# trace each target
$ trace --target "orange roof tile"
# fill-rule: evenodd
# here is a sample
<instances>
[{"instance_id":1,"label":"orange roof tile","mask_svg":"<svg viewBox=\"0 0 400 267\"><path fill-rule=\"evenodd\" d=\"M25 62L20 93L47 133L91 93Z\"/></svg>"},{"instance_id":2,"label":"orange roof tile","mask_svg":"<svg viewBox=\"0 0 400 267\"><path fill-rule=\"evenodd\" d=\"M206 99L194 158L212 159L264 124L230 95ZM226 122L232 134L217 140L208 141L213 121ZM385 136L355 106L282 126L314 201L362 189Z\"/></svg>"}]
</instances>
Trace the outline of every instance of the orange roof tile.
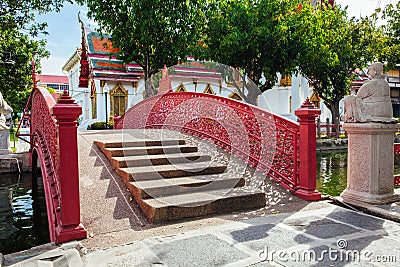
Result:
<instances>
[{"instance_id":1,"label":"orange roof tile","mask_svg":"<svg viewBox=\"0 0 400 267\"><path fill-rule=\"evenodd\" d=\"M100 52L116 53L120 52L120 48L115 48L112 46L112 42L110 40L103 38L105 39L98 38L94 36L92 36L92 41L94 50Z\"/></svg>"}]
</instances>

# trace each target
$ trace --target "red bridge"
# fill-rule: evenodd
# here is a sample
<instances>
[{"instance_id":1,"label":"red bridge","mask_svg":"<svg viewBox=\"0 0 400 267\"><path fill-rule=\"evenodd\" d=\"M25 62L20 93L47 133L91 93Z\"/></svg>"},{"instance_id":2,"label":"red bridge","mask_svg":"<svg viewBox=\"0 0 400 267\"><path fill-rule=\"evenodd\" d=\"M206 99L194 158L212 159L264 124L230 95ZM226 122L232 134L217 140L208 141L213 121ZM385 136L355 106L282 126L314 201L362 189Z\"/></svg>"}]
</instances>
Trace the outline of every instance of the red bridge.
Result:
<instances>
[{"instance_id":1,"label":"red bridge","mask_svg":"<svg viewBox=\"0 0 400 267\"><path fill-rule=\"evenodd\" d=\"M174 93L170 92L147 99L134 106L122 117L115 121L115 129L161 128L181 131L211 141L219 147L228 151L264 173L287 189L305 200L318 200L322 197L316 189L316 118L321 112L307 100L295 113L299 119L298 123L242 102L213 95L197 93ZM86 238L87 234L81 223L80 214L77 128L76 121L81 113L81 108L65 93L57 100L44 89L34 88L23 115L31 121L31 132L30 136L32 168L34 175L43 177L51 241L57 243Z\"/></svg>"},{"instance_id":2,"label":"red bridge","mask_svg":"<svg viewBox=\"0 0 400 267\"><path fill-rule=\"evenodd\" d=\"M31 147L31 163L33 175L38 177L42 176L46 200L49 230L51 242L59 243L86 238L87 234L80 221L79 183L78 160L77 129L77 119L81 113L81 107L76 104L66 92L57 100L46 89L40 88L34 88L24 111L24 116L30 120L31 132L29 136Z\"/></svg>"}]
</instances>

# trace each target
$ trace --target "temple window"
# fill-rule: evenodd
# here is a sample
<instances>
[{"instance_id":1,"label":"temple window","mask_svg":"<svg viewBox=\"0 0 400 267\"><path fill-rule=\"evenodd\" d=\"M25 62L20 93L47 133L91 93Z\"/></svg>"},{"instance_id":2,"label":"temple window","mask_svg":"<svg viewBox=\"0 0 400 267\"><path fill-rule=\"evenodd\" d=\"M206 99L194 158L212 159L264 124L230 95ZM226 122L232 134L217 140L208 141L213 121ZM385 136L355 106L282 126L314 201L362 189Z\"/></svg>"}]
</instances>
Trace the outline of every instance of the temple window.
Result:
<instances>
[{"instance_id":1,"label":"temple window","mask_svg":"<svg viewBox=\"0 0 400 267\"><path fill-rule=\"evenodd\" d=\"M215 93L210 84L207 84L206 89L205 87L204 93L211 94L215 94Z\"/></svg>"},{"instance_id":2,"label":"temple window","mask_svg":"<svg viewBox=\"0 0 400 267\"><path fill-rule=\"evenodd\" d=\"M392 89L390 92L390 97L395 98L399 98L400 96L400 91L398 90Z\"/></svg>"},{"instance_id":3,"label":"temple window","mask_svg":"<svg viewBox=\"0 0 400 267\"><path fill-rule=\"evenodd\" d=\"M111 112L110 116L121 116L125 113L127 105L128 97L128 91L125 89L123 87L119 82L112 91L111 89L110 95L111 105Z\"/></svg>"},{"instance_id":4,"label":"temple window","mask_svg":"<svg viewBox=\"0 0 400 267\"><path fill-rule=\"evenodd\" d=\"M282 77L280 81L280 86L291 86L292 82L291 77L291 75L286 75L282 76Z\"/></svg>"},{"instance_id":5,"label":"temple window","mask_svg":"<svg viewBox=\"0 0 400 267\"><path fill-rule=\"evenodd\" d=\"M187 91L184 85L181 83L177 89L176 92L187 92Z\"/></svg>"},{"instance_id":6,"label":"temple window","mask_svg":"<svg viewBox=\"0 0 400 267\"><path fill-rule=\"evenodd\" d=\"M313 91L313 94L311 96L309 100L313 103L315 107L320 108L320 102L321 100L317 92L315 91Z\"/></svg>"},{"instance_id":7,"label":"temple window","mask_svg":"<svg viewBox=\"0 0 400 267\"><path fill-rule=\"evenodd\" d=\"M231 93L228 97L233 99L241 101L242 99L242 97L236 92L232 92L234 93Z\"/></svg>"}]
</instances>

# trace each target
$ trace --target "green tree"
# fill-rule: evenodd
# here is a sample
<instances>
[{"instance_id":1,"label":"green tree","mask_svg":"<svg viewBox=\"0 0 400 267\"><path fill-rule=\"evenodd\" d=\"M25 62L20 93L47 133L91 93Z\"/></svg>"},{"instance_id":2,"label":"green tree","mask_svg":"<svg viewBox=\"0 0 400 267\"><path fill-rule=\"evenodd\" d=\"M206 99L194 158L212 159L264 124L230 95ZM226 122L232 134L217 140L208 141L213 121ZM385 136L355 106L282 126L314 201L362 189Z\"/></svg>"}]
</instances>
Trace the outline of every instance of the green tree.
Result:
<instances>
[{"instance_id":1,"label":"green tree","mask_svg":"<svg viewBox=\"0 0 400 267\"><path fill-rule=\"evenodd\" d=\"M17 30L9 30L1 31L0 40L1 61L0 64L0 89L6 101L11 105L15 112L19 112L23 110L25 106L31 90L32 82L32 72L31 61L33 57L39 59L48 55L48 53L45 49L45 41L35 41L30 39L28 35L24 34ZM13 64L8 63L11 57Z\"/></svg>"},{"instance_id":2,"label":"green tree","mask_svg":"<svg viewBox=\"0 0 400 267\"><path fill-rule=\"evenodd\" d=\"M400 53L400 1L396 5L392 4L387 5L382 11L382 19L386 20L386 24L382 25L381 29L383 32L383 37L379 40L381 40L379 50L377 50L378 57L381 62L385 62L387 66L386 67L390 69L399 69L400 59L399 61ZM374 14L377 16L381 10L378 10L378 14Z\"/></svg>"},{"instance_id":3,"label":"green tree","mask_svg":"<svg viewBox=\"0 0 400 267\"><path fill-rule=\"evenodd\" d=\"M38 69L40 69L40 59L49 55L45 48L46 41L37 39L38 34L46 34L45 30L47 23L39 23L35 22L35 14L40 14L52 11L59 11L64 2L73 2L70 0L3 0L0 7L0 89L7 102L12 106L15 111L20 111L24 108L32 83L32 74L31 61L33 57L36 59ZM9 64L13 61L14 64Z\"/></svg>"},{"instance_id":4,"label":"green tree","mask_svg":"<svg viewBox=\"0 0 400 267\"><path fill-rule=\"evenodd\" d=\"M173 1L149 0L133 0L129 1L111 0L78 0L81 4L85 3L89 8L88 16L94 19L99 25L99 32L110 35L114 46L121 49L118 57L125 62L135 62L143 68L146 82L146 95L149 96L153 94L155 89L151 86L150 77L161 69L165 63L168 66L177 64L180 61L184 61L188 55L192 54L193 50L197 48L199 39L201 26L204 20L204 14L202 11L205 4L203 0L177 0Z\"/></svg>"},{"instance_id":5,"label":"green tree","mask_svg":"<svg viewBox=\"0 0 400 267\"><path fill-rule=\"evenodd\" d=\"M235 68L240 68L242 72L252 79L260 90L250 90L246 85L234 83L238 91L246 102L254 104L259 94L272 87L277 81L277 71L284 74L292 72L295 67L293 59L296 57L297 45L289 35L285 35L285 21L288 17L292 16L299 5L297 1L287 0L255 1L257 0L217 0L211 4L212 8L206 13L207 21L207 25L204 29L203 40L206 58L231 66Z\"/></svg>"},{"instance_id":6,"label":"green tree","mask_svg":"<svg viewBox=\"0 0 400 267\"><path fill-rule=\"evenodd\" d=\"M47 25L45 22L41 23L35 22L35 14L41 14L53 11L60 11L65 1L66 2L72 3L72 0L23 0L25 1L17 0L2 0L0 7L0 29L16 29L28 31L32 35L37 36L37 34L44 32Z\"/></svg>"},{"instance_id":7,"label":"green tree","mask_svg":"<svg viewBox=\"0 0 400 267\"><path fill-rule=\"evenodd\" d=\"M347 18L346 9L341 9L339 5L334 8L324 6L316 9L305 3L303 7L292 20L288 20L287 28L293 38L299 45L298 55L296 62L300 72L307 78L312 85L314 89L322 99L331 112L333 119L340 119L339 108L339 102L345 95L349 93L351 84L354 79L354 69L363 67L374 58L374 54L365 47L374 42L363 36L373 36L374 30L371 24L372 22L366 18L359 20Z\"/></svg>"}]
</instances>

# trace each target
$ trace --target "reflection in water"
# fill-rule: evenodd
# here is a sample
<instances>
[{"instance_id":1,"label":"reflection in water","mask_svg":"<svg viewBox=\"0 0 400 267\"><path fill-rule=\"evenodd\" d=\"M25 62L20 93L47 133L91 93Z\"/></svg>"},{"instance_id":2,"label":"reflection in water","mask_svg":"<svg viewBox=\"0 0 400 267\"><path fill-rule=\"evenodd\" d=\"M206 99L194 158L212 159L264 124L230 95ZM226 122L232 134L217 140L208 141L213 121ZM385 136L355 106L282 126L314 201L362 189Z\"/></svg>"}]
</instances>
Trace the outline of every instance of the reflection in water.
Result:
<instances>
[{"instance_id":1,"label":"reflection in water","mask_svg":"<svg viewBox=\"0 0 400 267\"><path fill-rule=\"evenodd\" d=\"M334 196L338 196L346 188L347 162L347 152L318 152L317 155L317 188L322 194Z\"/></svg>"},{"instance_id":2,"label":"reflection in water","mask_svg":"<svg viewBox=\"0 0 400 267\"><path fill-rule=\"evenodd\" d=\"M20 176L17 174L2 174L0 180L0 253L7 254L24 250L35 246L49 242L49 237L47 221L46 208L44 196L43 185L40 177L37 181L32 181L32 174L24 174Z\"/></svg>"},{"instance_id":3,"label":"reflection in water","mask_svg":"<svg viewBox=\"0 0 400 267\"><path fill-rule=\"evenodd\" d=\"M342 191L346 188L347 184L347 151L337 151L333 152L317 152L317 188L322 194L334 196L339 196ZM394 159L394 174L400 174L400 155L396 155Z\"/></svg>"}]
</instances>

